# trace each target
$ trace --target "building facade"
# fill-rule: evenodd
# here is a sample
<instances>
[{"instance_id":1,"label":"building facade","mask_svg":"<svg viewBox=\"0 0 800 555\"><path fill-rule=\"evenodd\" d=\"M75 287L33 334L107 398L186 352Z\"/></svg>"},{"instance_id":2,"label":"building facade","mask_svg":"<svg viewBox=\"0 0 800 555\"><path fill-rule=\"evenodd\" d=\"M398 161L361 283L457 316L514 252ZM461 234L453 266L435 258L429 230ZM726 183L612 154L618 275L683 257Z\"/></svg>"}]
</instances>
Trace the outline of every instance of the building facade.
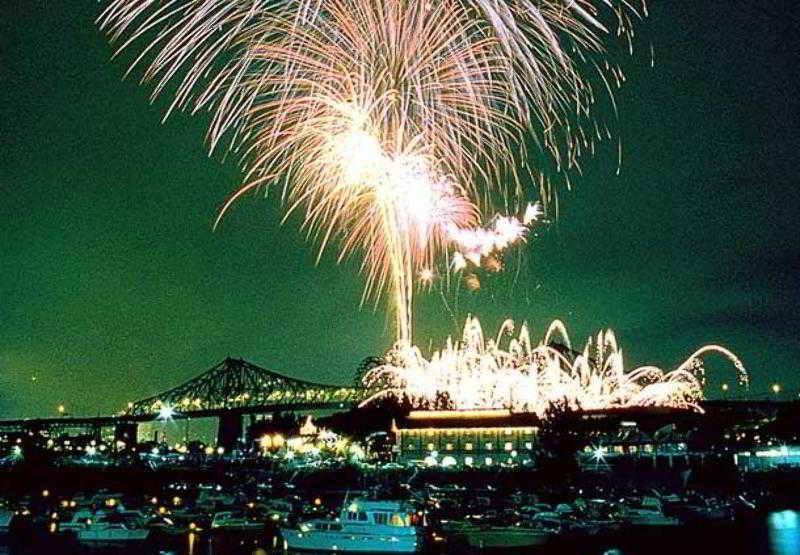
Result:
<instances>
[{"instance_id":1,"label":"building facade","mask_svg":"<svg viewBox=\"0 0 800 555\"><path fill-rule=\"evenodd\" d=\"M432 466L455 467L481 467L501 465L532 465L535 459L534 452L537 444L538 420L534 413L519 414L504 410L482 410L478 411L413 411L405 418L395 424L397 461L406 464L415 462Z\"/></svg>"}]
</instances>

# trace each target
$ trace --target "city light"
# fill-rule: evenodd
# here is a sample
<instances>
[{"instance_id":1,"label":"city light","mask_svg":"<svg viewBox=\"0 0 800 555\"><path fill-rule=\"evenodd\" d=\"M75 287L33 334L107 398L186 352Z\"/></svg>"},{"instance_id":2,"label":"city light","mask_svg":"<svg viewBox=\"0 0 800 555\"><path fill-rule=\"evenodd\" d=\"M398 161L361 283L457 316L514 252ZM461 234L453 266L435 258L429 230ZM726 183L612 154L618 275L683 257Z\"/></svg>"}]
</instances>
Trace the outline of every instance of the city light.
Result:
<instances>
[{"instance_id":1,"label":"city light","mask_svg":"<svg viewBox=\"0 0 800 555\"><path fill-rule=\"evenodd\" d=\"M158 419L162 421L172 421L176 413L175 409L168 405L163 405L159 408L158 415Z\"/></svg>"},{"instance_id":2,"label":"city light","mask_svg":"<svg viewBox=\"0 0 800 555\"><path fill-rule=\"evenodd\" d=\"M605 460L606 449L600 446L596 446L592 451L592 457L595 462L601 462Z\"/></svg>"}]
</instances>

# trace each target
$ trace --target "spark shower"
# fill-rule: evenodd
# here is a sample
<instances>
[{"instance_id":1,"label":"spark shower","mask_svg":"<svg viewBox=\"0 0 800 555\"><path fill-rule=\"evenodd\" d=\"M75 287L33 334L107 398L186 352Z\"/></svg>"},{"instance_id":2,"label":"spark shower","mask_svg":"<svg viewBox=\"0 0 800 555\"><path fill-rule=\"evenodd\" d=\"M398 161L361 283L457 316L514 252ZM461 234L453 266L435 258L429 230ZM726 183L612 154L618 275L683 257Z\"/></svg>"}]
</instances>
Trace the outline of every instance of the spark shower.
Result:
<instances>
[{"instance_id":1,"label":"spark shower","mask_svg":"<svg viewBox=\"0 0 800 555\"><path fill-rule=\"evenodd\" d=\"M364 301L385 294L395 321L396 343L390 354L407 392L421 384L402 369L426 367L422 381L463 369L458 365L420 365L413 342L412 313L414 292L442 273L461 272L485 263L497 266L497 258L511 245L524 241L554 194L554 175L569 185L569 173L580 170L580 157L594 151L596 141L612 136L607 125L595 118L595 104L604 97L613 105L613 92L625 78L606 50L611 40L632 49L633 22L646 15L646 7L621 0L228 0L113 0L97 20L121 53L134 52L129 71L142 71L142 80L154 84L153 97L168 93L173 99L167 110L210 111L208 138L210 150L229 149L242 157L244 183L221 207L217 224L240 196L260 188L279 187L287 204L286 214L302 211L305 230L320 244L320 255L330 244L338 247L340 260L359 253L366 282ZM461 342L449 343L444 352L473 349L479 342L473 332ZM497 365L483 364L487 380L500 375ZM496 360L500 351L491 348L481 352ZM448 378L437 383L471 386ZM477 320L468 319L467 330L478 328Z\"/></svg>"}]
</instances>

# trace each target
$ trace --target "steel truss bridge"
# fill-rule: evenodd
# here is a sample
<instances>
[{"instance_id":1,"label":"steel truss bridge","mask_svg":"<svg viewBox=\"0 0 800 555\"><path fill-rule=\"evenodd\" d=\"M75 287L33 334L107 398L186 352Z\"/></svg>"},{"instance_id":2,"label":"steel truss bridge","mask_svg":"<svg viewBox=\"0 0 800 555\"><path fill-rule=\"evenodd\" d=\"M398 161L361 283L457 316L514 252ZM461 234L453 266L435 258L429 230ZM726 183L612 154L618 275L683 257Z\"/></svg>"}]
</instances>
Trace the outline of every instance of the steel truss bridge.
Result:
<instances>
[{"instance_id":1,"label":"steel truss bridge","mask_svg":"<svg viewBox=\"0 0 800 555\"><path fill-rule=\"evenodd\" d=\"M366 399L368 391L361 387L328 385L292 378L270 371L243 360L228 358L221 363L202 374L174 388L157 395L130 404L125 414L129 416L138 417L158 415L165 407L173 410L176 417L217 415L222 411L236 410L243 413L273 412L280 410L299 410L349 407Z\"/></svg>"},{"instance_id":2,"label":"steel truss bridge","mask_svg":"<svg viewBox=\"0 0 800 555\"><path fill-rule=\"evenodd\" d=\"M162 418L179 419L210 417L219 417L218 442L227 447L235 443L241 435L243 415L268 414L279 412L307 410L342 410L351 408L367 398L373 392L361 387L324 384L289 377L263 368L241 359L228 358L202 374L164 392L129 404L127 408L118 414L92 417L68 417L0 420L0 432L46 432L50 434L75 430L90 430L98 436L102 427L114 427L116 438L135 441L137 423L152 421Z\"/></svg>"},{"instance_id":3,"label":"steel truss bridge","mask_svg":"<svg viewBox=\"0 0 800 555\"><path fill-rule=\"evenodd\" d=\"M228 448L236 445L242 436L244 416L291 411L344 410L352 408L372 395L375 391L353 385L345 386L318 383L289 377L260 367L240 359L228 358L202 374L162 393L129 404L125 410L113 415L89 417L64 417L0 420L0 438L13 434L53 437L64 433L89 432L99 438L102 428L113 427L115 437L129 444L137 441L137 424L167 417L175 420L208 417L219 417L218 443ZM739 417L771 419L779 412L795 406L795 404L776 401L746 401L721 400L702 402L705 409L720 414L730 414L731 418Z\"/></svg>"}]
</instances>

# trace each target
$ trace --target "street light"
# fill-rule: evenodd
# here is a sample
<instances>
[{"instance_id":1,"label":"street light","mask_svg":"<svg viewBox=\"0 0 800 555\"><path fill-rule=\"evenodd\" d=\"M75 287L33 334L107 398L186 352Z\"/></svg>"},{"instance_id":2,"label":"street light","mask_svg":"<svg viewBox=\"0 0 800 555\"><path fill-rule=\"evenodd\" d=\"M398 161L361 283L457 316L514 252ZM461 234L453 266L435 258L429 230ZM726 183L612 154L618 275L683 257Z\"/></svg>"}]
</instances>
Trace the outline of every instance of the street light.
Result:
<instances>
[{"instance_id":1,"label":"street light","mask_svg":"<svg viewBox=\"0 0 800 555\"><path fill-rule=\"evenodd\" d=\"M777 395L778 394L780 393L782 389L780 384L778 383L776 383L771 386L771 388L773 393Z\"/></svg>"}]
</instances>

